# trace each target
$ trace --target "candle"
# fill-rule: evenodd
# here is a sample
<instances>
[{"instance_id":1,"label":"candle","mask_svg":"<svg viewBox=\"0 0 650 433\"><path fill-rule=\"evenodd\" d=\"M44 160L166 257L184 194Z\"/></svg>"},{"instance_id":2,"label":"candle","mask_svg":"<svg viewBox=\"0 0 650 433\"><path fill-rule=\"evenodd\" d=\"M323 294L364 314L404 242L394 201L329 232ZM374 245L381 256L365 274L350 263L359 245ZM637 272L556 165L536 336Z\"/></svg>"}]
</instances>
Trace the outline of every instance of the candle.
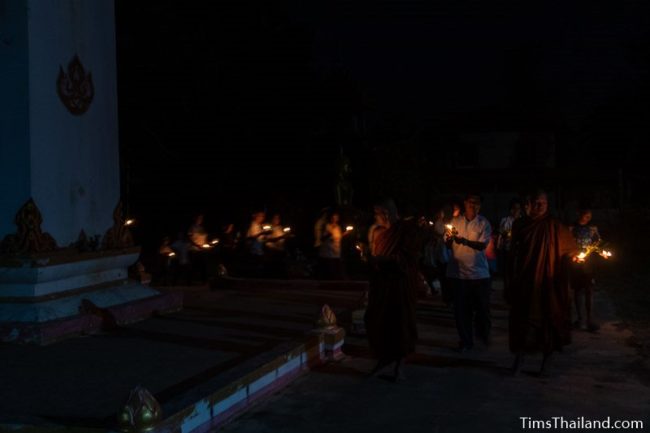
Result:
<instances>
[{"instance_id":1,"label":"candle","mask_svg":"<svg viewBox=\"0 0 650 433\"><path fill-rule=\"evenodd\" d=\"M288 233L292 230L291 229L290 227L287 227L283 229L283 232Z\"/></svg>"},{"instance_id":2,"label":"candle","mask_svg":"<svg viewBox=\"0 0 650 433\"><path fill-rule=\"evenodd\" d=\"M611 252L607 250L602 250L600 254L603 258L608 259L606 258L612 257L612 252Z\"/></svg>"},{"instance_id":3,"label":"candle","mask_svg":"<svg viewBox=\"0 0 650 433\"><path fill-rule=\"evenodd\" d=\"M124 224L125 226L129 226L134 224L135 222L135 220L133 219L127 219Z\"/></svg>"},{"instance_id":4,"label":"candle","mask_svg":"<svg viewBox=\"0 0 650 433\"><path fill-rule=\"evenodd\" d=\"M219 243L219 239L215 239L211 241L211 245L215 245Z\"/></svg>"},{"instance_id":5,"label":"candle","mask_svg":"<svg viewBox=\"0 0 650 433\"><path fill-rule=\"evenodd\" d=\"M432 221L427 222L429 223L429 225L433 226L434 224L434 222Z\"/></svg>"},{"instance_id":6,"label":"candle","mask_svg":"<svg viewBox=\"0 0 650 433\"><path fill-rule=\"evenodd\" d=\"M264 231L268 231L272 229L272 226L268 225L265 225L262 227Z\"/></svg>"},{"instance_id":7,"label":"candle","mask_svg":"<svg viewBox=\"0 0 650 433\"><path fill-rule=\"evenodd\" d=\"M168 253L168 257L174 257L177 255L173 252L169 252L171 253Z\"/></svg>"},{"instance_id":8,"label":"candle","mask_svg":"<svg viewBox=\"0 0 650 433\"><path fill-rule=\"evenodd\" d=\"M210 245L206 243L207 244L203 244L202 246L204 249L208 249L212 247Z\"/></svg>"},{"instance_id":9,"label":"candle","mask_svg":"<svg viewBox=\"0 0 650 433\"><path fill-rule=\"evenodd\" d=\"M346 232L354 230L354 227L352 226L346 226L345 230Z\"/></svg>"}]
</instances>

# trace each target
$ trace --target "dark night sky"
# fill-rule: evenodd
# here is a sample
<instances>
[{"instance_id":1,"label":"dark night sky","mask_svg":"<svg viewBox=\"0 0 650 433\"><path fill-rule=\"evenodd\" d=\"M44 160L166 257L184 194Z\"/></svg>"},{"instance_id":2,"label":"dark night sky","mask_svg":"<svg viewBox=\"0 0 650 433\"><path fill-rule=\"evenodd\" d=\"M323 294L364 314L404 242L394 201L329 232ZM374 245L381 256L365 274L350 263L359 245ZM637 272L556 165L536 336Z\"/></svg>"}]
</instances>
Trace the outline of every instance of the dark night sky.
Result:
<instances>
[{"instance_id":1,"label":"dark night sky","mask_svg":"<svg viewBox=\"0 0 650 433\"><path fill-rule=\"evenodd\" d=\"M389 154L424 131L455 133L475 129L477 123L496 130L546 130L559 134L558 145L570 155L584 155L585 135L595 164L612 164L612 158L633 159L639 143L647 142L649 114L647 77L650 55L650 4L646 1L544 2L453 2L409 1L373 2L213 2L209 8L205 4L182 1L135 2L117 0L119 88L121 141L129 203L135 212L156 214L172 207L177 217L199 208L237 218L254 207L298 205L311 209L331 203L338 148L343 146L352 159L355 186L363 203L375 191L366 180L377 175L376 150ZM445 140L420 140L412 156L424 155L419 170L428 171L426 162L434 160ZM613 139L619 152L611 152Z\"/></svg>"},{"instance_id":2,"label":"dark night sky","mask_svg":"<svg viewBox=\"0 0 650 433\"><path fill-rule=\"evenodd\" d=\"M586 116L592 107L615 95L633 92L640 85L641 74L630 65L630 44L642 37L647 28L648 13L641 13L640 2L608 2L605 7L591 2L588 8L573 6L568 2L560 7L548 2L537 8L526 2L497 3L493 2L449 2L441 7L434 2L390 2L372 9L340 7L336 10L320 11L324 19L312 19L318 42L315 49L325 54L323 60L337 59L352 71L373 93L380 94L387 110L410 110L424 115L453 111L464 111L506 103L504 96L512 98L521 90L560 110L561 114L572 118Z\"/></svg>"}]
</instances>

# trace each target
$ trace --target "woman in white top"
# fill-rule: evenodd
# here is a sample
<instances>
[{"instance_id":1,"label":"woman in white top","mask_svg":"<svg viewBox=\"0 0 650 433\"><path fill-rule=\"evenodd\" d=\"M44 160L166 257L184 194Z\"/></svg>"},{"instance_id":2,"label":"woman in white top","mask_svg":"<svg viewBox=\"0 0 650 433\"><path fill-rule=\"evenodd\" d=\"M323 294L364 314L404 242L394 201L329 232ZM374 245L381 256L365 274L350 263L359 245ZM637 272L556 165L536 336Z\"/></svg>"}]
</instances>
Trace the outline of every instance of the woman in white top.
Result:
<instances>
[{"instance_id":1,"label":"woman in white top","mask_svg":"<svg viewBox=\"0 0 650 433\"><path fill-rule=\"evenodd\" d=\"M339 224L340 217L337 212L333 212L328 215L327 223L324 225L321 237L321 243L319 249L320 274L323 279L344 279L343 267L341 259L341 242L346 233L344 232Z\"/></svg>"},{"instance_id":2,"label":"woman in white top","mask_svg":"<svg viewBox=\"0 0 650 433\"><path fill-rule=\"evenodd\" d=\"M339 224L338 224L340 217L338 213L334 213L329 216L328 221L324 226L321 238L321 245L319 251L319 256L325 258L341 258L341 240L343 236L342 230Z\"/></svg>"}]
</instances>

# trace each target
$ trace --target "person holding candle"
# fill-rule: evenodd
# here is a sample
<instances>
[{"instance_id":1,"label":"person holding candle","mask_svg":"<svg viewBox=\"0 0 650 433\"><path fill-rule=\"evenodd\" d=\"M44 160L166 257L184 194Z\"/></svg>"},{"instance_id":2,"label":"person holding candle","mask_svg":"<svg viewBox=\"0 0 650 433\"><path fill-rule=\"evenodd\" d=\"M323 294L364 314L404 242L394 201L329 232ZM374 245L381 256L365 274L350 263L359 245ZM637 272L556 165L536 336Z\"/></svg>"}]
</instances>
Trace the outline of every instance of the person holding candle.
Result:
<instances>
[{"instance_id":1,"label":"person holding candle","mask_svg":"<svg viewBox=\"0 0 650 433\"><path fill-rule=\"evenodd\" d=\"M491 239L492 230L489 221L479 214L481 203L481 197L477 194L468 194L464 201L465 213L451 219L445 234L445 239L451 250L451 257L447 269L447 275L448 281L454 293L454 311L458 333L460 338L459 349L461 353L471 350L474 344L474 328L478 338L488 346L491 326L490 309L490 293L491 289L490 270L485 251Z\"/></svg>"},{"instance_id":2,"label":"person holding candle","mask_svg":"<svg viewBox=\"0 0 650 433\"><path fill-rule=\"evenodd\" d=\"M193 268L200 276L201 281L203 284L207 283L207 269L208 263L205 246L208 241L208 234L203 225L204 223L204 214L199 214L195 219L195 223L189 227L188 234L188 238L190 242L190 260Z\"/></svg>"},{"instance_id":3,"label":"person holding candle","mask_svg":"<svg viewBox=\"0 0 650 433\"><path fill-rule=\"evenodd\" d=\"M375 214L373 223L370 227L368 231L368 238L369 252L370 256L374 256L376 248L378 236L382 231L387 228L381 225L383 220L380 216L376 215Z\"/></svg>"},{"instance_id":4,"label":"person holding candle","mask_svg":"<svg viewBox=\"0 0 650 433\"><path fill-rule=\"evenodd\" d=\"M222 251L226 252L229 254L237 247L238 237L238 233L235 229L235 225L232 223L226 223L222 228L220 236L220 243L222 247Z\"/></svg>"},{"instance_id":5,"label":"person holding candle","mask_svg":"<svg viewBox=\"0 0 650 433\"><path fill-rule=\"evenodd\" d=\"M164 236L158 249L158 253L152 270L152 278L154 282L166 285L170 283L171 279L171 269L176 255L171 246L171 240L169 236Z\"/></svg>"},{"instance_id":6,"label":"person holding candle","mask_svg":"<svg viewBox=\"0 0 650 433\"><path fill-rule=\"evenodd\" d=\"M577 319L574 323L574 327L581 329L584 325L581 305L584 297L584 302L586 317L586 329L591 332L596 332L600 327L593 321L592 310L592 305L594 278L594 264L593 260L586 260L581 263L574 263L571 267L571 286L574 292L574 297ZM592 217L591 209L585 208L579 210L577 221L570 228L578 247L581 251L585 251L596 246L600 243L601 239L597 226L590 224Z\"/></svg>"},{"instance_id":7,"label":"person holding candle","mask_svg":"<svg viewBox=\"0 0 650 433\"><path fill-rule=\"evenodd\" d=\"M290 235L290 228L286 228L281 225L281 216L278 214L274 214L271 220L271 230L265 243L265 246L272 251L277 252L284 253L286 250L285 246L286 240Z\"/></svg>"},{"instance_id":8,"label":"person holding candle","mask_svg":"<svg viewBox=\"0 0 650 433\"><path fill-rule=\"evenodd\" d=\"M267 237L266 237L264 245L267 259L266 261L271 275L280 278L286 277L286 266L285 261L287 253L286 242L287 239L290 235L290 228L286 228L281 225L281 219L280 215L276 213L273 216L270 223L271 229Z\"/></svg>"},{"instance_id":9,"label":"person holding candle","mask_svg":"<svg viewBox=\"0 0 650 433\"><path fill-rule=\"evenodd\" d=\"M325 207L320 211L318 220L314 223L314 247L317 252L320 247L321 243L321 238L323 233L323 229L328 220L328 216L331 211L330 207Z\"/></svg>"},{"instance_id":10,"label":"person holding candle","mask_svg":"<svg viewBox=\"0 0 650 433\"><path fill-rule=\"evenodd\" d=\"M500 274L504 273L505 264L507 263L507 255L510 250L512 235L512 228L515 221L521 217L522 211L521 201L516 198L511 200L509 210L509 214L501 219L499 226L498 238L496 243L498 259L498 271Z\"/></svg>"},{"instance_id":11,"label":"person holding candle","mask_svg":"<svg viewBox=\"0 0 650 433\"><path fill-rule=\"evenodd\" d=\"M185 284L190 285L192 281L191 274L190 249L191 243L187 237L186 233L181 230L178 233L174 241L170 246L175 254L174 259L172 262L173 266L172 277L172 285L176 285L178 280L182 280Z\"/></svg>"},{"instance_id":12,"label":"person holding candle","mask_svg":"<svg viewBox=\"0 0 650 433\"><path fill-rule=\"evenodd\" d=\"M436 259L436 252L438 239L434 229L435 225L434 221L429 221L422 215L418 221L420 230L427 233L427 235L423 242L423 248L421 252L420 265L420 270L424 281L422 286L425 296L429 297L437 294L437 288L435 284L438 277L438 271ZM442 213L441 210L438 215Z\"/></svg>"},{"instance_id":13,"label":"person holding candle","mask_svg":"<svg viewBox=\"0 0 650 433\"><path fill-rule=\"evenodd\" d=\"M191 243L191 251L202 251L203 245L205 245L207 242L208 235L203 225L204 219L204 214L199 214L195 219L194 225L191 225L188 231L188 237Z\"/></svg>"},{"instance_id":14,"label":"person holding candle","mask_svg":"<svg viewBox=\"0 0 650 433\"><path fill-rule=\"evenodd\" d=\"M552 352L559 351L570 342L571 322L570 324L569 264L578 252L575 242L568 228L550 214L548 208L548 196L544 191L539 190L532 196L530 216L520 219L513 227L511 250L508 263L509 284L504 288L506 301L510 304L509 327L509 348L515 355L513 373L518 374L522 366L525 353L542 352L543 356L539 375L547 375Z\"/></svg>"},{"instance_id":15,"label":"person holding candle","mask_svg":"<svg viewBox=\"0 0 650 433\"><path fill-rule=\"evenodd\" d=\"M236 250L238 246L240 233L235 230L235 225L232 223L228 223L222 226L219 238L219 263L223 266L230 267L236 255Z\"/></svg>"},{"instance_id":16,"label":"person holding candle","mask_svg":"<svg viewBox=\"0 0 650 433\"><path fill-rule=\"evenodd\" d=\"M343 230L339 224L340 216L338 212L334 211L330 211L328 215L320 236L319 259L320 274L323 279L343 279L344 275L343 264L341 258L341 242L344 236L351 232L351 230Z\"/></svg>"},{"instance_id":17,"label":"person holding candle","mask_svg":"<svg viewBox=\"0 0 650 433\"><path fill-rule=\"evenodd\" d=\"M434 223L434 231L436 238L435 260L438 271L438 277L441 289L442 299L448 307L453 301L453 290L450 288L447 277L447 267L451 257L451 252L445 240L445 234L447 230L446 225L455 217L460 216L460 206L456 204L444 206Z\"/></svg>"},{"instance_id":18,"label":"person holding candle","mask_svg":"<svg viewBox=\"0 0 650 433\"><path fill-rule=\"evenodd\" d=\"M267 214L263 211L257 211L252 214L250 225L246 234L246 239L248 250L248 257L254 273L261 276L263 274L264 256L264 244L270 232L270 227L265 227L264 222Z\"/></svg>"},{"instance_id":19,"label":"person holding candle","mask_svg":"<svg viewBox=\"0 0 650 433\"><path fill-rule=\"evenodd\" d=\"M393 380L402 379L402 368L405 357L415 351L415 343L417 339L416 312L417 289L420 283L418 269L418 257L421 241L421 234L416 219L407 220L399 219L396 206L392 200L387 199L375 206L374 210L376 223L383 229L376 234L374 253L369 259L371 270L367 309L365 313L364 320L370 348L378 360L370 375L375 375L394 363Z\"/></svg>"}]
</instances>

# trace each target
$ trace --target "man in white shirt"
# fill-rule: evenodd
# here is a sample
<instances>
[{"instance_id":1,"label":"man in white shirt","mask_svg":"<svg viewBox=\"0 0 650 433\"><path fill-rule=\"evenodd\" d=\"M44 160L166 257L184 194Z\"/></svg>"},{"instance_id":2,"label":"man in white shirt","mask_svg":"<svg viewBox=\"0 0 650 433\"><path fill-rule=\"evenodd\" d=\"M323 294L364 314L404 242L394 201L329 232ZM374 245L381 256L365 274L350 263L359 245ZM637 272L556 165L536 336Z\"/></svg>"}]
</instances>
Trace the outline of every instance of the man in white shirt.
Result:
<instances>
[{"instance_id":1,"label":"man in white shirt","mask_svg":"<svg viewBox=\"0 0 650 433\"><path fill-rule=\"evenodd\" d=\"M481 197L476 194L468 194L464 201L465 214L453 218L450 223L445 236L452 253L447 269L447 277L454 293L454 307L455 317L460 339L459 351L465 352L473 348L473 324L478 338L488 345L491 325L490 312L490 272L485 250L491 239L491 226L487 219L480 215Z\"/></svg>"}]
</instances>

